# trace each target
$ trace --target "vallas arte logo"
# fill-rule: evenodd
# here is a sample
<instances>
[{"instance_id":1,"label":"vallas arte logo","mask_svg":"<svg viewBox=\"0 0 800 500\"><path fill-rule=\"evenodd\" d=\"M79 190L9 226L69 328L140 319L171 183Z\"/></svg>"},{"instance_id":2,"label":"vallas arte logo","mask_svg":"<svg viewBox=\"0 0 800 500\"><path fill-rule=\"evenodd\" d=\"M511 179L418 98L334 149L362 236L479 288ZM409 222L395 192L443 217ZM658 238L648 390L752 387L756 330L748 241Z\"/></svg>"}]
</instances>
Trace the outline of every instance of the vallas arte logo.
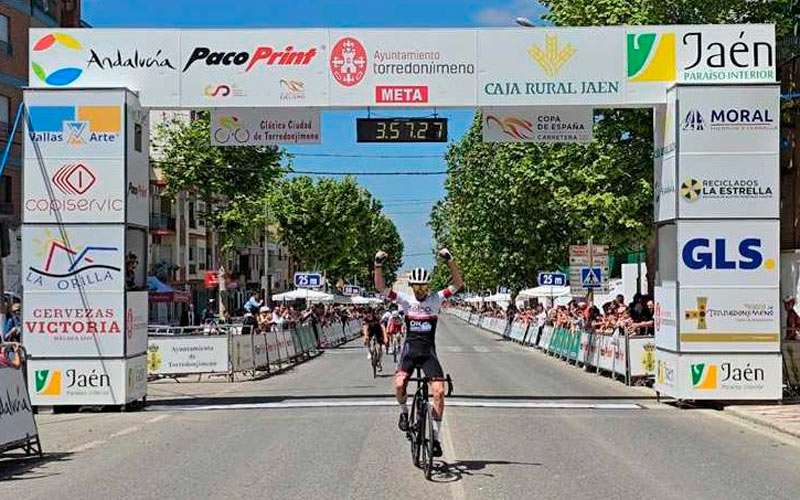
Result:
<instances>
[{"instance_id":1,"label":"vallas arte logo","mask_svg":"<svg viewBox=\"0 0 800 500\"><path fill-rule=\"evenodd\" d=\"M700 363L698 364L691 364L691 375L693 388L701 390L712 390L717 388L717 375L718 369L716 364L708 363Z\"/></svg>"},{"instance_id":2,"label":"vallas arte logo","mask_svg":"<svg viewBox=\"0 0 800 500\"><path fill-rule=\"evenodd\" d=\"M61 393L61 370L54 370L46 369L44 370L35 370L35 389L37 394L45 396L59 396Z\"/></svg>"},{"instance_id":3,"label":"vallas arte logo","mask_svg":"<svg viewBox=\"0 0 800 500\"><path fill-rule=\"evenodd\" d=\"M676 57L676 38L675 33L628 33L627 38L627 75L630 82L668 82L675 81L677 76Z\"/></svg>"},{"instance_id":4,"label":"vallas arte logo","mask_svg":"<svg viewBox=\"0 0 800 500\"><path fill-rule=\"evenodd\" d=\"M32 59L31 64L33 72L40 80L48 85L55 86L65 86L70 84L79 78L84 70L74 67L66 67L53 70L49 73L42 65ZM64 33L51 33L39 39L34 45L32 49L34 53L48 51L57 47L78 51L83 49L82 44L75 38Z\"/></svg>"}]
</instances>

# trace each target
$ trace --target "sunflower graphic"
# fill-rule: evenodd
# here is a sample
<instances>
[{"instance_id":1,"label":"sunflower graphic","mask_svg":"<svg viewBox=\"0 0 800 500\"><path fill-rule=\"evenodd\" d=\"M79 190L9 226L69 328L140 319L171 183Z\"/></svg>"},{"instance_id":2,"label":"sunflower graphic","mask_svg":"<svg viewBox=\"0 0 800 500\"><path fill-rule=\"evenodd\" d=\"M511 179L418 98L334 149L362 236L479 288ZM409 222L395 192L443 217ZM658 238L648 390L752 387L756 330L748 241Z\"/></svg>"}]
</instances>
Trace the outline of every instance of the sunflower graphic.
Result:
<instances>
[{"instance_id":1,"label":"sunflower graphic","mask_svg":"<svg viewBox=\"0 0 800 500\"><path fill-rule=\"evenodd\" d=\"M690 178L684 181L681 185L681 195L690 202L695 201L701 196L703 186L702 181Z\"/></svg>"}]
</instances>

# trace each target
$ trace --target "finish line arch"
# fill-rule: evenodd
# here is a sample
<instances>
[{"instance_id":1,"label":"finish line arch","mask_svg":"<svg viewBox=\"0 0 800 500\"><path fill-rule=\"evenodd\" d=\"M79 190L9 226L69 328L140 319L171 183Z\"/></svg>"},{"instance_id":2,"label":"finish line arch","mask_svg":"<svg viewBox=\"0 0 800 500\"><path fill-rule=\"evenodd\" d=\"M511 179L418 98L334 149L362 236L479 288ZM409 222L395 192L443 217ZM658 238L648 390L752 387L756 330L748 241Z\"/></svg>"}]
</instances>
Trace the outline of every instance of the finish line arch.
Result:
<instances>
[{"instance_id":1,"label":"finish line arch","mask_svg":"<svg viewBox=\"0 0 800 500\"><path fill-rule=\"evenodd\" d=\"M147 196L135 188L147 184L147 135L142 126L146 108L260 108L299 113L322 109L375 108L490 108L523 113L554 106L577 108L654 107L655 218L659 243L656 296L657 389L674 397L690 399L780 399L782 382L779 328L778 98L774 25L676 25L517 29L274 29L238 30L30 29L30 89L26 90L24 197L54 201L59 192L88 209L67 214L61 205L46 211L23 210L23 263L25 303L73 304L85 307L89 296L107 304L128 335L67 349L43 338L30 345L29 381L34 404L120 404L141 396L147 335L141 331L142 292L125 290L128 250L145 244L140 233L148 227ZM109 373L109 396L100 403L55 395L54 381L39 385L40 373L102 369ZM774 196L696 196L697 183L725 183L742 178L770 188ZM92 204L88 193L99 191L110 204ZM739 322L732 318L755 314L763 321ZM224 139L245 142L244 135L223 134ZM35 307L25 307L25 315L34 314Z\"/></svg>"}]
</instances>

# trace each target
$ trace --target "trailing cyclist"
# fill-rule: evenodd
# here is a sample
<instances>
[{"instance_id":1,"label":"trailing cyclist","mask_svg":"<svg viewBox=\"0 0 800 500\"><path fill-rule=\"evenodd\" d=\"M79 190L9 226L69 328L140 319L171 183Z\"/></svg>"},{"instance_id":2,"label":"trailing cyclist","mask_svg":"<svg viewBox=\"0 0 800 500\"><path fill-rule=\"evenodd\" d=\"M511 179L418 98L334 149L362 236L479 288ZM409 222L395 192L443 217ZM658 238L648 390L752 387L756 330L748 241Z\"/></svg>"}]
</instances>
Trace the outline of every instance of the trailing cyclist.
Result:
<instances>
[{"instance_id":1,"label":"trailing cyclist","mask_svg":"<svg viewBox=\"0 0 800 500\"><path fill-rule=\"evenodd\" d=\"M372 308L368 308L363 319L362 329L364 345L367 350L367 359L372 361L371 343L374 339L377 345L376 354L378 358L375 362L378 368L378 371L382 371L381 358L383 346L388 345L388 340L382 327L376 311Z\"/></svg>"},{"instance_id":2,"label":"trailing cyclist","mask_svg":"<svg viewBox=\"0 0 800 500\"><path fill-rule=\"evenodd\" d=\"M385 333L388 340L388 345L391 349L393 355L400 345L400 339L404 329L403 320L395 304L392 304L388 312L389 316L384 326Z\"/></svg>"},{"instance_id":3,"label":"trailing cyclist","mask_svg":"<svg viewBox=\"0 0 800 500\"><path fill-rule=\"evenodd\" d=\"M400 362L395 377L395 385L396 397L401 409L398 426L403 432L408 430L408 411L406 389L409 376L417 367L421 367L426 377L431 380L430 388L433 399L433 455L437 457L442 455L440 442L441 422L444 410L445 384L444 372L436 354L435 343L435 335L439 311L443 300L449 298L463 288L463 282L460 271L447 248L442 248L437 255L445 261L452 275L452 285L434 294L430 293L430 275L425 268L417 268L412 271L408 281L414 295L409 295L395 292L386 286L382 272L382 266L388 254L380 250L375 257L375 285L389 300L396 301L405 312L405 320L407 332Z\"/></svg>"}]
</instances>

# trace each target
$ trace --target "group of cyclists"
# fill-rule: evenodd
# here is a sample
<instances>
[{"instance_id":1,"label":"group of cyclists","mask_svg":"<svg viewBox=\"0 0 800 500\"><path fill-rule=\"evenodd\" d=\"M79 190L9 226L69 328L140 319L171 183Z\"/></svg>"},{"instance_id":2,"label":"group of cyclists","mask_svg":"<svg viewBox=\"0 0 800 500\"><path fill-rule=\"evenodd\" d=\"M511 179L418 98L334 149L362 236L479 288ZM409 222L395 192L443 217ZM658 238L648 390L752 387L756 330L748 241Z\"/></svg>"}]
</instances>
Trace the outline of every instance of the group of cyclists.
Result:
<instances>
[{"instance_id":1,"label":"group of cyclists","mask_svg":"<svg viewBox=\"0 0 800 500\"><path fill-rule=\"evenodd\" d=\"M429 272L422 267L411 270L408 283L413 293L409 294L394 291L386 285L381 268L388 254L380 250L374 257L374 279L376 287L391 304L385 312L376 309L368 311L363 320L363 339L370 361L374 355L381 356L383 352L396 352L401 349L394 378L395 395L400 408L398 427L403 433L409 429L409 411L406 391L409 378L418 367L430 382L430 390L433 400L433 455L439 458L442 454L440 435L445 403L445 375L436 353L435 338L438 316L443 301L460 291L464 285L459 268L448 249L442 248L437 255L447 266L452 277L450 286L431 294ZM378 358L378 367L383 370ZM404 337L404 342L399 341Z\"/></svg>"}]
</instances>

